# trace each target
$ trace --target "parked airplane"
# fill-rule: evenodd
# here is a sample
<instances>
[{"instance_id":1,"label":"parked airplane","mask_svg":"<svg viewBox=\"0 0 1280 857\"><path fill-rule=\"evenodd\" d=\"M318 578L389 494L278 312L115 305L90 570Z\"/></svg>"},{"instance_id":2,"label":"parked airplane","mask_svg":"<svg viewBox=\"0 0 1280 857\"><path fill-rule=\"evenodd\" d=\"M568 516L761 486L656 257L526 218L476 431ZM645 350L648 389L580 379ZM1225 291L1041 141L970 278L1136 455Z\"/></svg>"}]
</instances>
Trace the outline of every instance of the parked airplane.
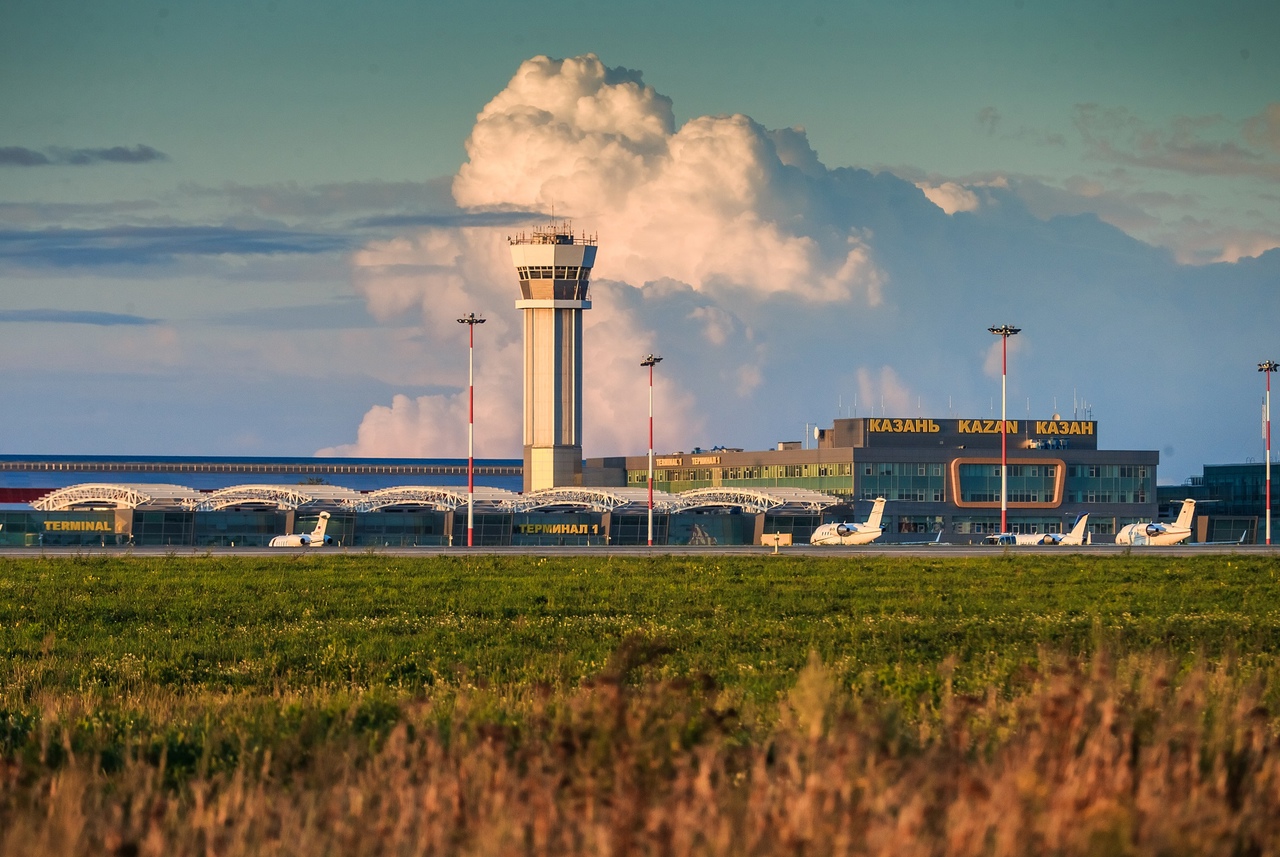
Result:
<instances>
[{"instance_id":1,"label":"parked airplane","mask_svg":"<svg viewBox=\"0 0 1280 857\"><path fill-rule=\"evenodd\" d=\"M1038 533L1026 534L1008 533L994 534L984 539L984 544L1013 546L1033 546L1042 545L1059 546L1063 545L1072 546L1083 545L1087 537L1087 528L1088 512L1078 518L1070 532L1066 533Z\"/></svg>"},{"instance_id":2,"label":"parked airplane","mask_svg":"<svg viewBox=\"0 0 1280 857\"><path fill-rule=\"evenodd\" d=\"M326 534L327 524L331 516L327 510L319 513L319 520L315 529L309 534L296 534L276 536L270 540L269 547L317 547L333 545L333 537Z\"/></svg>"},{"instance_id":3,"label":"parked airplane","mask_svg":"<svg viewBox=\"0 0 1280 857\"><path fill-rule=\"evenodd\" d=\"M1142 522L1128 525L1120 529L1114 542L1118 545L1145 545L1164 546L1175 545L1189 538L1191 534L1191 527L1196 501L1189 498L1183 501L1183 505L1175 522L1171 524L1164 524L1152 522Z\"/></svg>"},{"instance_id":4,"label":"parked airplane","mask_svg":"<svg viewBox=\"0 0 1280 857\"><path fill-rule=\"evenodd\" d=\"M868 544L880 536L883 530L881 523L886 499L882 497L876 499L869 517L865 523L831 523L820 526L813 533L809 542L813 545L861 545Z\"/></svg>"}]
</instances>

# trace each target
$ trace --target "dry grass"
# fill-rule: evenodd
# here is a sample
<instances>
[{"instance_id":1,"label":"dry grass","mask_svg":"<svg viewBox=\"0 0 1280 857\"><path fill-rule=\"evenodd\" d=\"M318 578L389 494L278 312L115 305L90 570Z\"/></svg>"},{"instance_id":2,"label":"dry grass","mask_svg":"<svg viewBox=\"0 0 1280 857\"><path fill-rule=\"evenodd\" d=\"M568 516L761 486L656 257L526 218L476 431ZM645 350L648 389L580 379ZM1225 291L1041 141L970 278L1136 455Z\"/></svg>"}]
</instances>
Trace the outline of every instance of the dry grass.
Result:
<instances>
[{"instance_id":1,"label":"dry grass","mask_svg":"<svg viewBox=\"0 0 1280 857\"><path fill-rule=\"evenodd\" d=\"M63 746L64 764L10 760L0 779L0 854L281 855L624 855L795 855L1268 854L1280 852L1280 776L1274 720L1261 703L1264 687L1231 665L1201 662L1180 673L1176 660L1150 655L1075 661L1044 654L1045 671L1027 674L1012 697L959 695L950 691L949 664L940 667L944 688L939 705L903 712L884 699L854 693L814 658L773 711L737 711L733 694L697 684L623 680L627 669L565 693L531 688L497 699L494 691L464 691L444 705L428 697L400 704L396 725L377 743L337 740L321 746L303 763L282 767L269 750L245 755L231 771L201 774L177 786L166 783L164 768L135 753L114 774ZM46 751L60 741L58 728L46 726Z\"/></svg>"}]
</instances>

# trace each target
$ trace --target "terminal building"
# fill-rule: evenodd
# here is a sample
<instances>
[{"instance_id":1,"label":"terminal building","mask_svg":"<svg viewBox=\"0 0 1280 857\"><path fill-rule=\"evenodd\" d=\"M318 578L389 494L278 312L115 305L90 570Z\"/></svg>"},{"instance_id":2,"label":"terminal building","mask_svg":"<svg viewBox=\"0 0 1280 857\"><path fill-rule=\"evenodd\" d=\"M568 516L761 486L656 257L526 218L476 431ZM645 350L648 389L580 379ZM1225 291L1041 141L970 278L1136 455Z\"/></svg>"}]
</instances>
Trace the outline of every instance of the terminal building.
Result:
<instances>
[{"instance_id":1,"label":"terminal building","mask_svg":"<svg viewBox=\"0 0 1280 857\"><path fill-rule=\"evenodd\" d=\"M840 499L840 507L826 510L825 521L865 514L874 498L886 497L884 541L933 539L964 544L1000 530L1000 420L856 418L836 420L831 428L816 431L816 446L806 449L801 442L780 443L777 449L757 452L720 448L655 456L654 488L673 493L705 488L761 490L799 488L821 492ZM1099 450L1096 420L1008 420L1008 520L1012 532L1063 532L1079 514L1090 513L1089 528L1095 542L1106 542L1125 524L1155 519L1157 512L1156 479L1158 451ZM593 484L639 487L647 484L648 464L646 456L588 459L583 480Z\"/></svg>"},{"instance_id":2,"label":"terminal building","mask_svg":"<svg viewBox=\"0 0 1280 857\"><path fill-rule=\"evenodd\" d=\"M467 478L466 460L416 459L221 458L124 456L0 456L0 544L130 544L180 547L265 545L272 536L311 529L321 512L330 512L329 534L347 547L466 544ZM884 541L978 542L1000 529L1002 424L998 419L840 418L808 443L791 442L758 452L721 448L658 455L655 463L654 544L760 544L765 534L786 534L799 543L825 522L863 519L875 498L886 497ZM523 457L475 463L477 545L645 544L649 517L647 456L582 459L583 311L590 309L589 284L597 253L597 239L556 223L508 238L524 322ZM1009 529L1024 533L1061 532L1086 511L1093 541L1110 541L1121 526L1157 517L1157 452L1100 450L1097 422L1061 419L1007 421Z\"/></svg>"},{"instance_id":3,"label":"terminal building","mask_svg":"<svg viewBox=\"0 0 1280 857\"><path fill-rule=\"evenodd\" d=\"M1242 540L1248 544L1265 542L1266 488L1265 462L1247 462L1234 464L1204 465L1200 476L1193 476L1181 485L1160 486L1158 492L1162 515L1172 516L1185 498L1197 499L1197 507L1191 537L1192 541L1229 543ZM1280 538L1280 529L1274 529L1273 542ZM1273 465L1274 475L1280 480L1280 471ZM1273 517L1273 527L1280 524L1280 518Z\"/></svg>"},{"instance_id":4,"label":"terminal building","mask_svg":"<svg viewBox=\"0 0 1280 857\"><path fill-rule=\"evenodd\" d=\"M180 547L265 545L273 535L310 530L321 511L331 512L329 533L344 547L465 545L466 459L215 458L149 456L0 456L0 545L126 544ZM658 455L655 459L654 542L660 545L760 544L766 534L786 534L803 543L821 523L864 519L875 497L886 497L884 542L977 542L1000 528L1000 425L998 420L862 418L836 420L831 428L818 430L811 449L793 441L763 452L721 448ZM1108 542L1124 524L1157 518L1156 470L1159 452L1099 450L1096 421L1008 420L1008 519L1012 532L1062 532L1085 511L1094 542ZM647 541L647 456L592 458L578 464L582 484L525 490L525 459L476 460L476 539L479 545L638 545Z\"/></svg>"},{"instance_id":5,"label":"terminal building","mask_svg":"<svg viewBox=\"0 0 1280 857\"><path fill-rule=\"evenodd\" d=\"M276 535L311 531L323 510L330 513L328 533L344 548L466 545L466 459L212 458L151 456L0 456L0 546L157 546L183 548L264 546ZM564 486L523 492L522 460L479 460L475 463L475 543L479 545L640 545L647 540L648 494L643 488ZM837 497L809 490L782 488L768 491L708 490L654 494L657 544L759 544L764 532L793 532L806 539L826 510L840 502Z\"/></svg>"}]
</instances>

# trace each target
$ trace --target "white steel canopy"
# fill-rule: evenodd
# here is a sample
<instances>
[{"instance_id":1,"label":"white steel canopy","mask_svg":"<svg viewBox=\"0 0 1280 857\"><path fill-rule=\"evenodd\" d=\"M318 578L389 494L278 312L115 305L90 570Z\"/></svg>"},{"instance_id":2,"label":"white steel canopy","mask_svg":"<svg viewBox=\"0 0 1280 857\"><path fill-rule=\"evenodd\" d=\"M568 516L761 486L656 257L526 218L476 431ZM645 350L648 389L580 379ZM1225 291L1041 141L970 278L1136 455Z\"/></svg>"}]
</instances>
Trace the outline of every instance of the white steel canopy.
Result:
<instances>
[{"instance_id":1,"label":"white steel canopy","mask_svg":"<svg viewBox=\"0 0 1280 857\"><path fill-rule=\"evenodd\" d=\"M523 512L553 507L568 506L604 512L647 508L648 496L647 490L635 488L604 488L559 487L538 490L516 498L509 503L510 511ZM664 492L654 491L654 510L669 511L677 502L677 496Z\"/></svg>"},{"instance_id":2,"label":"white steel canopy","mask_svg":"<svg viewBox=\"0 0 1280 857\"><path fill-rule=\"evenodd\" d=\"M131 509L146 505L167 506L179 506L205 496L199 492L186 487L166 484L134 484L82 483L53 491L32 502L33 508L45 512L61 511L92 506L119 509Z\"/></svg>"},{"instance_id":3,"label":"white steel canopy","mask_svg":"<svg viewBox=\"0 0 1280 857\"><path fill-rule=\"evenodd\" d=\"M390 507L405 506L418 506L429 507L439 511L451 511L467 504L467 494L465 487L417 486L395 486L361 495L343 504L357 512L370 512ZM520 496L505 489L476 486L474 493L476 505L483 510L496 510Z\"/></svg>"},{"instance_id":4,"label":"white steel canopy","mask_svg":"<svg viewBox=\"0 0 1280 857\"><path fill-rule=\"evenodd\" d=\"M184 505L196 511L216 511L239 505L254 505L273 506L279 509L296 509L302 506L316 504L341 505L363 495L351 489L328 485L239 485L200 495L196 501Z\"/></svg>"},{"instance_id":5,"label":"white steel canopy","mask_svg":"<svg viewBox=\"0 0 1280 857\"><path fill-rule=\"evenodd\" d=\"M696 509L717 507L740 508L747 512L760 513L775 511L810 512L819 512L842 501L836 497L807 489L783 487L755 489L715 487L688 490L678 495L678 506L672 511L687 511Z\"/></svg>"}]
</instances>

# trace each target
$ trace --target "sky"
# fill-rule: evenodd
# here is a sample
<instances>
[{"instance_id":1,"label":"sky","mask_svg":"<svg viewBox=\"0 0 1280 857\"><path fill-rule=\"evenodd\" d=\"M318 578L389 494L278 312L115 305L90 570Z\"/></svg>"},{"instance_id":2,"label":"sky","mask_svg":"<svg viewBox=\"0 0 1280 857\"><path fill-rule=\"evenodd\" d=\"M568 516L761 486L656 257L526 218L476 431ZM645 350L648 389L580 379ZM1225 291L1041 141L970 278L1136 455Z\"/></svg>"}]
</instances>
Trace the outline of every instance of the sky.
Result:
<instances>
[{"instance_id":1,"label":"sky","mask_svg":"<svg viewBox=\"0 0 1280 857\"><path fill-rule=\"evenodd\" d=\"M519 455L520 329L507 237L557 216L601 240L586 323L585 454L639 454L647 447L644 354L662 354L655 395L657 447L769 447L841 416L990 416L1000 409L999 342L985 328L1009 322L1024 331L1010 341L1009 416L1092 416L1104 448L1161 450L1160 482L1181 482L1206 464L1260 460L1263 380L1255 364L1280 357L1275 324L1280 296L1280 9L1274 2L1003 2L585 3L233 2L220 3L9 1L0 8L0 397L0 452L44 454L465 455L466 338L456 316L475 310L490 319L476 334L477 456Z\"/></svg>"}]
</instances>

